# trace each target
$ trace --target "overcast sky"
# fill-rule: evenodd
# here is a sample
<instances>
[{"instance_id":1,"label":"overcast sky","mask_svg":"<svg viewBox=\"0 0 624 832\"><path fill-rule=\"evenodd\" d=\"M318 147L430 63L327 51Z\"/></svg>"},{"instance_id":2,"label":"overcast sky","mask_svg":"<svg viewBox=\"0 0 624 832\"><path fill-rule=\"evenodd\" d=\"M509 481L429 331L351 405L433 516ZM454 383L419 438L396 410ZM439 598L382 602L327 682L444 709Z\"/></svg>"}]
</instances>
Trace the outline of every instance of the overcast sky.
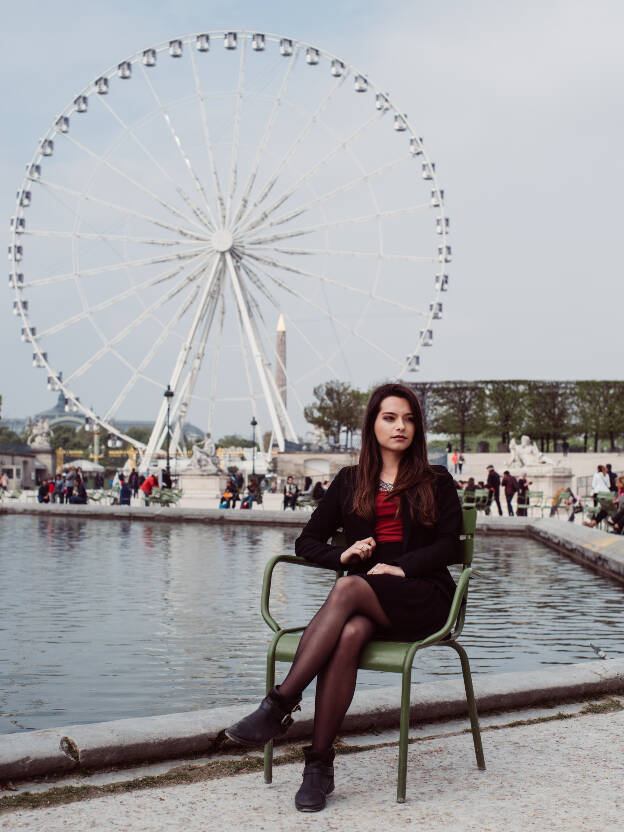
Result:
<instances>
[{"instance_id":1,"label":"overcast sky","mask_svg":"<svg viewBox=\"0 0 624 832\"><path fill-rule=\"evenodd\" d=\"M471 2L327 2L197 2L190 0L108 3L24 0L3 6L1 91L3 108L0 174L6 245L15 192L38 141L54 117L87 81L128 54L177 35L225 27L275 32L308 41L345 58L375 81L421 128L445 192L454 255L443 321L437 322L434 347L424 351L419 380L454 378L619 378L623 351L619 342L624 296L619 262L624 133L622 109L624 5L613 1ZM11 314L13 295L5 279L0 315L1 384L4 417L26 416L53 403L42 375L31 367L31 350L19 340L18 319Z\"/></svg>"}]
</instances>

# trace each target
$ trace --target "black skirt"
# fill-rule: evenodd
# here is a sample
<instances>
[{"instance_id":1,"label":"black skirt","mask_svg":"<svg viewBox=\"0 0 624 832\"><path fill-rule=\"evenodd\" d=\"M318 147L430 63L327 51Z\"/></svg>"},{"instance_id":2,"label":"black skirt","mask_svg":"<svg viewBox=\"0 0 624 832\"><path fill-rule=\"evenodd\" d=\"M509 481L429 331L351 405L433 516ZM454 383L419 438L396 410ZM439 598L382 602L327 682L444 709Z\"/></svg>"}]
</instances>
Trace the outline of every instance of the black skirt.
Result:
<instances>
[{"instance_id":1,"label":"black skirt","mask_svg":"<svg viewBox=\"0 0 624 832\"><path fill-rule=\"evenodd\" d=\"M391 628L380 629L374 638L385 640L416 641L424 638L441 629L447 620L455 590L455 584L448 570L444 568L426 577L410 578L388 575L369 575L365 573L377 563L391 563L403 553L403 543L378 543L373 556L362 566L366 571L350 570L350 574L357 574L364 578L374 591L384 611L391 622Z\"/></svg>"}]
</instances>

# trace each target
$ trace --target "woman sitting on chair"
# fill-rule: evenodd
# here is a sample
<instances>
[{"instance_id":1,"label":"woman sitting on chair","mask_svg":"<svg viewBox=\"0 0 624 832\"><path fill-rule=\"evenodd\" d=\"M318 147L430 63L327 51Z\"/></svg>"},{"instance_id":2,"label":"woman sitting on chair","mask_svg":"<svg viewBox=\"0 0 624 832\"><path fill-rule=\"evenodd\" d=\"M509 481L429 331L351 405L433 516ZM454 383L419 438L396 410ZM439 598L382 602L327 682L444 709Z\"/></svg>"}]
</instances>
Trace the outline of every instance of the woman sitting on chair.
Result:
<instances>
[{"instance_id":1,"label":"woman sitting on chair","mask_svg":"<svg viewBox=\"0 0 624 832\"><path fill-rule=\"evenodd\" d=\"M421 639L441 629L447 619L456 586L446 567L460 558L461 509L453 479L443 466L429 466L421 411L417 398L409 388L399 384L386 384L372 392L364 418L359 465L341 469L295 544L296 555L335 570L347 568L350 575L338 579L325 602L304 631L292 665L284 681L271 690L258 709L225 731L230 740L246 745L262 745L285 732L292 721L291 713L298 708L303 690L317 677L313 745L304 749L305 763L302 785L294 799L297 810L310 812L324 809L327 795L333 791L333 743L353 697L361 651L372 638L411 641ZM348 546L330 546L326 541L342 526Z\"/></svg>"}]
</instances>

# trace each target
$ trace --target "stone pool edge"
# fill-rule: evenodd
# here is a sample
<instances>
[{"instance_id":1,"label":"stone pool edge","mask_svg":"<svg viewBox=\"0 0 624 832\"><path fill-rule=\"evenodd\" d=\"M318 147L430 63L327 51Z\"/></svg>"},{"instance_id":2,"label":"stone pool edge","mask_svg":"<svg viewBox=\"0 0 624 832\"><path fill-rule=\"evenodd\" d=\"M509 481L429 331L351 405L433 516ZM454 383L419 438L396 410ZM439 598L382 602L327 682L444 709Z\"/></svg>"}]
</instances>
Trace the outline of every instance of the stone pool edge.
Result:
<instances>
[{"instance_id":1,"label":"stone pool edge","mask_svg":"<svg viewBox=\"0 0 624 832\"><path fill-rule=\"evenodd\" d=\"M225 742L224 729L250 710L249 704L221 708L47 729L23 733L0 735L0 783L91 771L142 763L171 760L221 751ZM609 659L564 666L556 669L474 676L474 683L479 712L502 711L583 698L599 694L624 693L624 659ZM343 732L367 732L398 726L400 706L400 686L357 692L343 726ZM440 719L467 715L462 678L412 685L411 719L420 723ZM304 739L310 735L313 723L313 701L308 699L302 703L302 712L288 733L288 740Z\"/></svg>"}]
</instances>

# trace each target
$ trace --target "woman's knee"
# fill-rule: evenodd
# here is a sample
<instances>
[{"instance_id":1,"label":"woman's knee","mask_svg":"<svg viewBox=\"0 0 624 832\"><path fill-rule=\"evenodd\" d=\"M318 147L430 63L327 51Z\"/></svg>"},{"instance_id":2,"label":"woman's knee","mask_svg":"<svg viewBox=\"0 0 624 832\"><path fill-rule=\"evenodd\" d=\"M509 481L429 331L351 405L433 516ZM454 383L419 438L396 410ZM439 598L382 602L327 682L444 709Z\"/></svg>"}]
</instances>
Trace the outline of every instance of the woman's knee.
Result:
<instances>
[{"instance_id":1,"label":"woman's knee","mask_svg":"<svg viewBox=\"0 0 624 832\"><path fill-rule=\"evenodd\" d=\"M345 624L341 632L338 647L339 651L345 651L348 653L359 653L365 644L372 638L375 628L374 623L365 616L357 615L351 617Z\"/></svg>"},{"instance_id":2,"label":"woman's knee","mask_svg":"<svg viewBox=\"0 0 624 832\"><path fill-rule=\"evenodd\" d=\"M333 588L330 596L332 599L341 603L347 603L354 600L361 596L363 589L368 586L362 578L356 575L339 577Z\"/></svg>"}]
</instances>

